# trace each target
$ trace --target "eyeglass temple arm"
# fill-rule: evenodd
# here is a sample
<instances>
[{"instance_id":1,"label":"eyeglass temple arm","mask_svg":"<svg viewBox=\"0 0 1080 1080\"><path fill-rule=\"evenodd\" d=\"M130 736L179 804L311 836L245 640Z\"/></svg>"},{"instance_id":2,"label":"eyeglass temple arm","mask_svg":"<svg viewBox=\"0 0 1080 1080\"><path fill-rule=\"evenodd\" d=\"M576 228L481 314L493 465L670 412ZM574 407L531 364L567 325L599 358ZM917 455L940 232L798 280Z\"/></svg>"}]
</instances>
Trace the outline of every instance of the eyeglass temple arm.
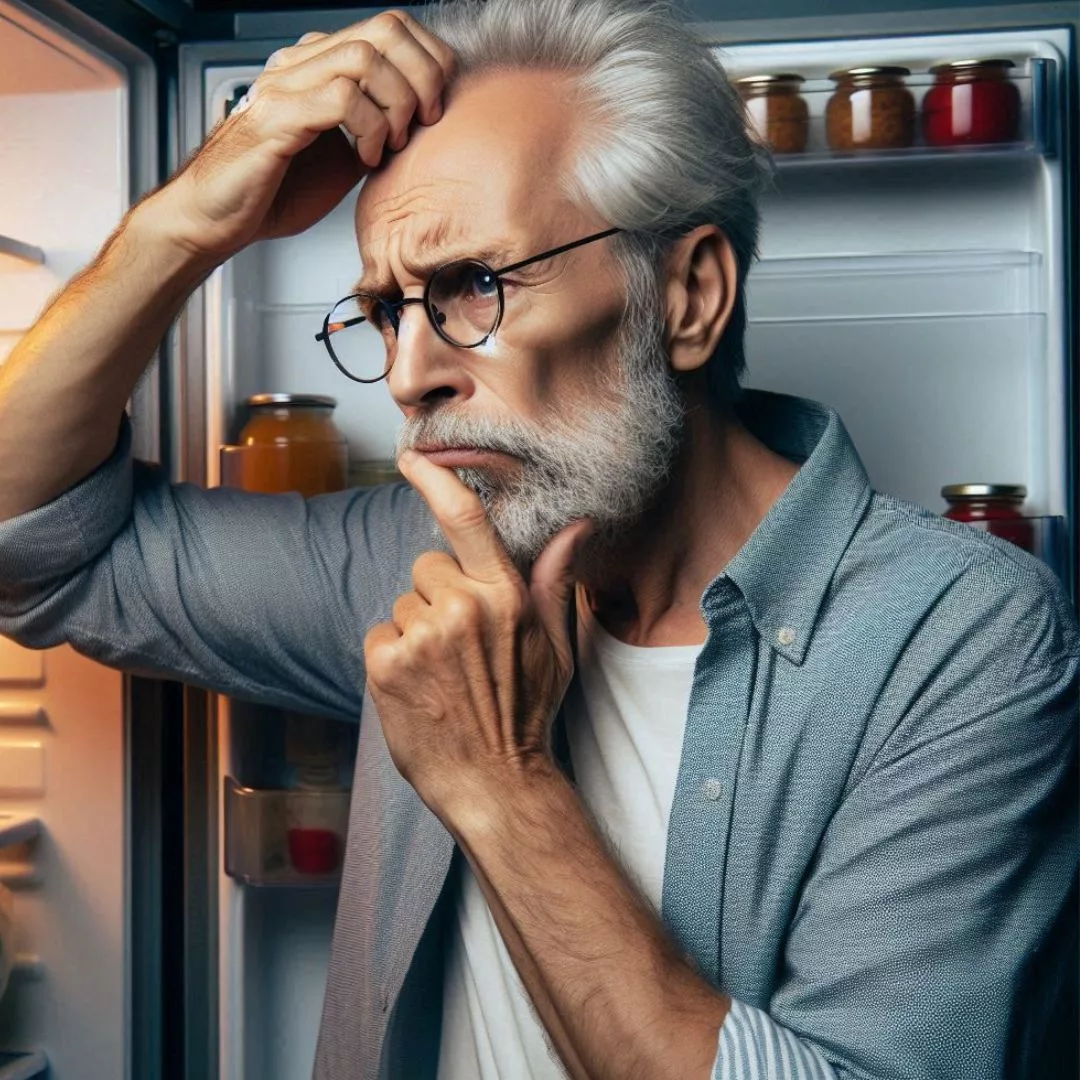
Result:
<instances>
[{"instance_id":1,"label":"eyeglass temple arm","mask_svg":"<svg viewBox=\"0 0 1080 1080\"><path fill-rule=\"evenodd\" d=\"M508 273L544 259L553 257L557 255L621 232L620 228L612 228L596 234L563 245L494 271L495 275L499 276Z\"/></svg>"},{"instance_id":2,"label":"eyeglass temple arm","mask_svg":"<svg viewBox=\"0 0 1080 1080\"><path fill-rule=\"evenodd\" d=\"M368 321L366 316L360 316L352 319L336 320L326 325L334 327L333 331L324 330L315 335L315 340L321 342L327 341L330 334L359 324ZM422 298L403 298L395 301L379 301L396 310L409 304L423 303Z\"/></svg>"}]
</instances>

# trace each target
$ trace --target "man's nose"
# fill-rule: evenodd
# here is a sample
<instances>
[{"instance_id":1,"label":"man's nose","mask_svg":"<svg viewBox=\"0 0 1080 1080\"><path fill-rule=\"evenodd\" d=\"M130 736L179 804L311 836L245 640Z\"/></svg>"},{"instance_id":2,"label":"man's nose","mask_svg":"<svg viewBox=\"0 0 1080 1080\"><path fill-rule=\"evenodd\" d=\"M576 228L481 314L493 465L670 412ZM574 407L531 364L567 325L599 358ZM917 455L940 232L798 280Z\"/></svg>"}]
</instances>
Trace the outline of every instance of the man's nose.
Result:
<instances>
[{"instance_id":1,"label":"man's nose","mask_svg":"<svg viewBox=\"0 0 1080 1080\"><path fill-rule=\"evenodd\" d=\"M387 380L391 394L401 409L432 404L435 400L469 395L471 383L465 364L467 352L443 340L434 329L423 307L419 304L407 306L402 310L398 326L396 352Z\"/></svg>"}]
</instances>

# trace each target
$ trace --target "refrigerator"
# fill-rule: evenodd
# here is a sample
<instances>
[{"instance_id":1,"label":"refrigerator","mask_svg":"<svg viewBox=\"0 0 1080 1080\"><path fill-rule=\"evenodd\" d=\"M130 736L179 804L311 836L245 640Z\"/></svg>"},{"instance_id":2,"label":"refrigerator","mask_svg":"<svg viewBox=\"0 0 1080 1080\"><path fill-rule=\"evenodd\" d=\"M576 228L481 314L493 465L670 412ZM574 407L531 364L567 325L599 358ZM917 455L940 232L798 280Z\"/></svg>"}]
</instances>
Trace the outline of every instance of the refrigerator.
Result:
<instances>
[{"instance_id":1,"label":"refrigerator","mask_svg":"<svg viewBox=\"0 0 1080 1080\"><path fill-rule=\"evenodd\" d=\"M876 487L942 513L942 485L978 481L1025 485L1025 513L1041 518L1042 551L1076 598L1077 389L1076 292L1076 19L1068 4L832 15L821 5L799 18L715 21L705 9L697 26L733 75L798 72L811 118L806 151L780 156L763 203L762 254L748 282L748 385L813 398L840 411ZM311 1071L337 895L334 881L243 871L244 843L259 843L260 806L280 808L286 723L280 715L172 683L109 671L64 648L34 653L0 639L0 883L15 895L15 969L0 1005L0 1080L50 1075L55 1080L293 1080ZM378 10L282 11L186 20L178 2L142 3L134 30L102 6L0 0L0 364L55 289L88 262L128 206L191 153L257 75L268 54L309 29L336 29ZM355 194L302 236L256 244L217 270L191 298L131 401L137 454L163 463L177 482L220 483L219 448L235 439L247 396L266 392L332 395L356 480L390 457L399 414L384 387L359 387L340 376L314 338L332 304L349 291L360 270L352 224ZM864 65L902 65L918 106L929 88L935 63L974 57L1009 58L1023 108L1015 141L954 151L917 144L905 150L836 155L824 141L830 71Z\"/></svg>"}]
</instances>

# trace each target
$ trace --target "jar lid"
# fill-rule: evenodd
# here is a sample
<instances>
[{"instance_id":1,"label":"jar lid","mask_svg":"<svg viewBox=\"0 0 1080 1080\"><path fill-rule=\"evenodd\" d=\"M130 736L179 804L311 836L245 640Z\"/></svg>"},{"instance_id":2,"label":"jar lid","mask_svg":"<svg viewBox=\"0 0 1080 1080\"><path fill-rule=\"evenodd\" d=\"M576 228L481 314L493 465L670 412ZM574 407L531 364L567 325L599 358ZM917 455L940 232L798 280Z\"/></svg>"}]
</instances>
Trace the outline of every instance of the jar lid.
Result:
<instances>
[{"instance_id":1,"label":"jar lid","mask_svg":"<svg viewBox=\"0 0 1080 1080\"><path fill-rule=\"evenodd\" d=\"M1005 58L989 58L985 59L967 59L943 62L930 67L929 71L933 74L945 72L959 72L972 70L980 68L1011 69L1016 66L1013 61Z\"/></svg>"},{"instance_id":2,"label":"jar lid","mask_svg":"<svg viewBox=\"0 0 1080 1080\"><path fill-rule=\"evenodd\" d=\"M763 86L790 83L805 83L805 77L794 73L778 73L776 74L758 74L741 77L735 80L737 86Z\"/></svg>"},{"instance_id":3,"label":"jar lid","mask_svg":"<svg viewBox=\"0 0 1080 1080\"><path fill-rule=\"evenodd\" d=\"M830 73L829 78L834 81L838 81L849 78L861 78L879 76L907 76L911 74L910 69L900 66L862 66Z\"/></svg>"},{"instance_id":4,"label":"jar lid","mask_svg":"<svg viewBox=\"0 0 1080 1080\"><path fill-rule=\"evenodd\" d=\"M309 394L275 393L264 393L251 396L243 403L250 408L273 406L283 406L336 408L338 402L335 398L328 396Z\"/></svg>"},{"instance_id":5,"label":"jar lid","mask_svg":"<svg viewBox=\"0 0 1080 1080\"><path fill-rule=\"evenodd\" d=\"M943 486L941 490L942 497L946 499L964 499L985 498L1022 499L1027 496L1027 490L1025 485L1004 484L968 483Z\"/></svg>"}]
</instances>

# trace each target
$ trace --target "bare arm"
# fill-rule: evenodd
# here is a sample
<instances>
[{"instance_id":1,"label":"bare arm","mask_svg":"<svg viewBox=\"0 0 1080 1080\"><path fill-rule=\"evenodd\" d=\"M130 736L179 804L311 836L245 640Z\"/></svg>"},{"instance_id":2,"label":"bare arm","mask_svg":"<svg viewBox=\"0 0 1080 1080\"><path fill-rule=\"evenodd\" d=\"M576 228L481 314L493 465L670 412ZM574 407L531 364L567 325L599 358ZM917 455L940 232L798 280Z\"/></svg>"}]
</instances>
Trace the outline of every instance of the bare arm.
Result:
<instances>
[{"instance_id":1,"label":"bare arm","mask_svg":"<svg viewBox=\"0 0 1080 1080\"><path fill-rule=\"evenodd\" d=\"M106 459L114 447L122 410L158 343L191 292L213 267L170 239L152 199L133 212L109 240L95 261L65 288L0 369L0 520L6 520L46 503L88 475Z\"/></svg>"},{"instance_id":2,"label":"bare arm","mask_svg":"<svg viewBox=\"0 0 1080 1080\"><path fill-rule=\"evenodd\" d=\"M215 267L257 239L299 233L327 214L383 156L384 147L403 147L413 118L432 124L441 114L441 92L454 63L449 49L403 12L387 12L333 35L312 34L277 54L255 84L250 106L221 123L175 178L129 214L95 261L56 297L47 311L0 369L0 522L41 506L91 473L113 450L123 407L167 327L195 288ZM357 137L354 151L339 129L342 125Z\"/></svg>"}]
</instances>

